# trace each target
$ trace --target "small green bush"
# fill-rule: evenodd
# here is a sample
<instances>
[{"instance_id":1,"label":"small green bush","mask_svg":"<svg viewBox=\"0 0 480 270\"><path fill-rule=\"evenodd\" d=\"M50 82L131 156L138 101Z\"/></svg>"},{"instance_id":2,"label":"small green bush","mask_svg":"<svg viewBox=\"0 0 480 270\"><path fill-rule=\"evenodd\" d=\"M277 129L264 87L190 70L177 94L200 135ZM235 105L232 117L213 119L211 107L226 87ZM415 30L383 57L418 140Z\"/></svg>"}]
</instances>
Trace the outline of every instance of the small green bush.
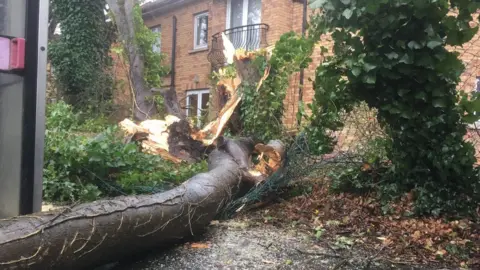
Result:
<instances>
[{"instance_id":1,"label":"small green bush","mask_svg":"<svg viewBox=\"0 0 480 270\"><path fill-rule=\"evenodd\" d=\"M88 120L83 123L77 122L80 117L78 113L73 112L72 107L62 102L50 105L47 111L47 129L46 134L43 196L46 201L57 202L89 201L104 197L131 194L148 193L160 191L189 178L199 172L206 170L206 162L190 165L176 164L163 160L159 156L150 155L140 152L138 144L132 143L124 144L116 126L107 127L94 125L95 120ZM90 134L81 129L86 126L91 130L100 130L104 131L95 137L83 134Z\"/></svg>"},{"instance_id":2,"label":"small green bush","mask_svg":"<svg viewBox=\"0 0 480 270\"><path fill-rule=\"evenodd\" d=\"M347 192L361 195L371 192L375 192L379 186L379 182L383 180L390 166L388 161L387 150L391 146L391 141L385 138L375 138L370 140L364 145L356 149L356 153L363 158L357 162L348 162L342 163L344 166L338 166L330 171L328 177L331 179L330 190L336 193Z\"/></svg>"}]
</instances>

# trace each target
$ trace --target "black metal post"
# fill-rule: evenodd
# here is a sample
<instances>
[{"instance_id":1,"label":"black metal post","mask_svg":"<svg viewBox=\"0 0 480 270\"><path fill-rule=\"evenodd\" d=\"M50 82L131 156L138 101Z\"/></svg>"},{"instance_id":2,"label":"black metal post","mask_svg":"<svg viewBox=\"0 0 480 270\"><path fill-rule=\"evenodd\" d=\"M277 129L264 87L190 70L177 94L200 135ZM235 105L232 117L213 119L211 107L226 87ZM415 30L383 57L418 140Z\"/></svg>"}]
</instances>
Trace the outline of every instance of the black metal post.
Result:
<instances>
[{"instance_id":1,"label":"black metal post","mask_svg":"<svg viewBox=\"0 0 480 270\"><path fill-rule=\"evenodd\" d=\"M176 67L176 55L177 35L177 17L175 16L173 16L173 20L172 33L173 33L171 58L171 87L175 87L175 83Z\"/></svg>"},{"instance_id":2,"label":"black metal post","mask_svg":"<svg viewBox=\"0 0 480 270\"><path fill-rule=\"evenodd\" d=\"M26 14L26 44L25 59L27 59L25 66L24 87L23 93L24 97L23 102L23 120L22 143L21 185L19 190L23 195L20 204L20 215L29 214L34 212L33 205L34 183L35 175L34 171L35 157L35 136L36 122L37 90L38 56L37 48L38 40L39 18L40 3L39 0L28 0Z\"/></svg>"},{"instance_id":3,"label":"black metal post","mask_svg":"<svg viewBox=\"0 0 480 270\"><path fill-rule=\"evenodd\" d=\"M307 8L308 2L309 1L305 0L303 2L303 11L302 32L302 36L305 36L306 32L307 22ZM304 81L305 71L303 67L300 71L299 86L299 106L303 99L303 93ZM301 119L302 118L298 119L298 125L301 125Z\"/></svg>"}]
</instances>

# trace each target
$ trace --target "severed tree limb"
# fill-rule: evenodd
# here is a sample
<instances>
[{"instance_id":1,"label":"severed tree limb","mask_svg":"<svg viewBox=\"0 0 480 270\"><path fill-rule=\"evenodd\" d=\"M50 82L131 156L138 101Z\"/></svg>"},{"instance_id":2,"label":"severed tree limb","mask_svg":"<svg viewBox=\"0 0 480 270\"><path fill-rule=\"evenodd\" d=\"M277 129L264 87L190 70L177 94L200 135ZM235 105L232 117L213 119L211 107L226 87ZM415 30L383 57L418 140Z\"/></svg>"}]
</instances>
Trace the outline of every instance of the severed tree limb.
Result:
<instances>
[{"instance_id":1,"label":"severed tree limb","mask_svg":"<svg viewBox=\"0 0 480 270\"><path fill-rule=\"evenodd\" d=\"M255 144L250 140L229 140L228 147L223 147L213 150L209 157L209 172L196 175L178 187L166 192L152 195L121 197L79 205L66 211L49 212L0 220L0 269L73 269L92 269L97 266L116 261L130 255L147 251L155 248L166 247L183 239L201 232L231 199L246 183L241 180L247 169L237 163L253 154L247 150L253 150Z\"/></svg>"}]
</instances>

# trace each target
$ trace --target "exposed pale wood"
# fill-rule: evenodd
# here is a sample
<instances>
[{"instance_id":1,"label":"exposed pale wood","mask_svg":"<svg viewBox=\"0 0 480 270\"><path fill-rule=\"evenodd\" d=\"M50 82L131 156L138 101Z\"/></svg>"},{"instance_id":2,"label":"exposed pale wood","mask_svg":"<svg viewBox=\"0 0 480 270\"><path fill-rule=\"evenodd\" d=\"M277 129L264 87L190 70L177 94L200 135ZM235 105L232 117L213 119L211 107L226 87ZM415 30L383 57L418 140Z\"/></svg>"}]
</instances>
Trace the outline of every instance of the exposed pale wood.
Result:
<instances>
[{"instance_id":1,"label":"exposed pale wood","mask_svg":"<svg viewBox=\"0 0 480 270\"><path fill-rule=\"evenodd\" d=\"M279 141L270 141L268 145L260 144L255 145L255 151L260 154L260 163L256 166L256 170L261 172L265 175L268 175L277 170L283 166L284 156L285 155L283 142Z\"/></svg>"},{"instance_id":2,"label":"exposed pale wood","mask_svg":"<svg viewBox=\"0 0 480 270\"><path fill-rule=\"evenodd\" d=\"M175 163L180 163L183 161L182 160L172 155L166 150L153 141L146 140L142 142L142 148L145 149L145 152L150 154L157 155L161 156L163 159L171 161Z\"/></svg>"}]
</instances>

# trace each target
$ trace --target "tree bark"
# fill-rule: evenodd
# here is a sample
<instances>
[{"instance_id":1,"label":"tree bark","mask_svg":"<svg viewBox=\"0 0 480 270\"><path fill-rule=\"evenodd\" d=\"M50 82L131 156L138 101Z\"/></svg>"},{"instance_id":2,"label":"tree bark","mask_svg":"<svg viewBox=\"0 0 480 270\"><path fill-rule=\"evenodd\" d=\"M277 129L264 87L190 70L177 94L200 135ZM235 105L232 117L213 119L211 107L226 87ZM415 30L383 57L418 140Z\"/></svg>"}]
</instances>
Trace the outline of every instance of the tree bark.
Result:
<instances>
[{"instance_id":1,"label":"tree bark","mask_svg":"<svg viewBox=\"0 0 480 270\"><path fill-rule=\"evenodd\" d=\"M122 197L80 205L70 209L8 219L0 221L0 269L73 269L89 269L139 253L155 248L166 247L183 239L201 232L242 187L246 186L248 181L242 181L248 173L247 169L238 162L249 158L254 148L253 141L246 139L228 140L212 152L209 157L209 172L196 175L180 186L167 192L151 195Z\"/></svg>"},{"instance_id":2,"label":"tree bark","mask_svg":"<svg viewBox=\"0 0 480 270\"><path fill-rule=\"evenodd\" d=\"M185 119L186 117L185 112L181 107L178 101L176 91L174 86L170 86L172 87L165 88L159 89L161 88L153 88L152 87L151 92L156 92L160 94L164 99L164 104L165 110L168 115L172 115L177 117L180 119Z\"/></svg>"},{"instance_id":3,"label":"tree bark","mask_svg":"<svg viewBox=\"0 0 480 270\"><path fill-rule=\"evenodd\" d=\"M154 96L150 90L151 89L147 89L144 77L144 59L140 53L135 41L134 9L136 2L135 0L106 0L107 3L114 16L115 20L120 36L124 43L125 49L128 55L130 70L130 76L135 93L134 96L134 116L136 120L142 121L157 113L156 107L153 101L148 98Z\"/></svg>"}]
</instances>

